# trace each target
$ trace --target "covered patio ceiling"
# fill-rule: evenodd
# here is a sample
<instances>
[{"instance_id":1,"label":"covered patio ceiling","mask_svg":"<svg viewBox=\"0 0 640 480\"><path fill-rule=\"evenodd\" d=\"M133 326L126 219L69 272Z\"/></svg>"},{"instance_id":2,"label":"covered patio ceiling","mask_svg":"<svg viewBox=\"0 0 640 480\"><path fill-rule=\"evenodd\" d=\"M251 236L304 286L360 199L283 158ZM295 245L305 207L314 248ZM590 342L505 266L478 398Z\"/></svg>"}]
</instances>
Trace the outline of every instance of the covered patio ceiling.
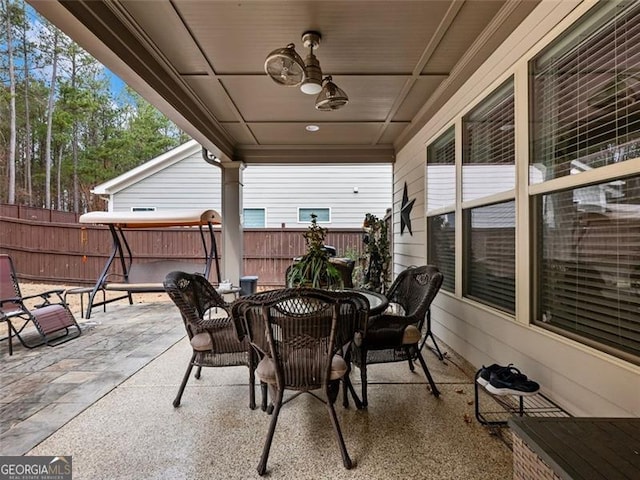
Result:
<instances>
[{"instance_id":1,"label":"covered patio ceiling","mask_svg":"<svg viewBox=\"0 0 640 480\"><path fill-rule=\"evenodd\" d=\"M268 162L393 162L395 152L412 137L539 2L535 0L341 0L323 1L247 0L28 0L36 9L223 161ZM349 94L350 103L336 111L319 111L314 108L315 95L305 95L296 87L280 87L264 73L264 60L271 51L293 42L303 59L309 51L302 44L301 35L308 30L320 31L323 40L315 52L324 75L332 75L335 83ZM321 128L313 134L304 128L311 123Z\"/></svg>"}]
</instances>

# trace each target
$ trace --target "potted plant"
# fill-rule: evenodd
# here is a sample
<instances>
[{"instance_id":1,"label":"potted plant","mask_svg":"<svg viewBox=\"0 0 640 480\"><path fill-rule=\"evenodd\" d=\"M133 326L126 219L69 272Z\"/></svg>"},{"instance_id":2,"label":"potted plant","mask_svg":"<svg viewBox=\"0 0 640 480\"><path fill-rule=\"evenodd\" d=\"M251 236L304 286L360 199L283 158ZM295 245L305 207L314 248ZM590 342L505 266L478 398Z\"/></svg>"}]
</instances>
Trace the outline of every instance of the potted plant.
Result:
<instances>
[{"instance_id":1,"label":"potted plant","mask_svg":"<svg viewBox=\"0 0 640 480\"><path fill-rule=\"evenodd\" d=\"M316 288L340 288L343 286L341 276L336 267L330 263L328 253L324 247L324 243L328 230L318 225L316 214L311 214L311 224L303 235L305 240L307 252L294 263L287 272L287 286L304 286Z\"/></svg>"}]
</instances>

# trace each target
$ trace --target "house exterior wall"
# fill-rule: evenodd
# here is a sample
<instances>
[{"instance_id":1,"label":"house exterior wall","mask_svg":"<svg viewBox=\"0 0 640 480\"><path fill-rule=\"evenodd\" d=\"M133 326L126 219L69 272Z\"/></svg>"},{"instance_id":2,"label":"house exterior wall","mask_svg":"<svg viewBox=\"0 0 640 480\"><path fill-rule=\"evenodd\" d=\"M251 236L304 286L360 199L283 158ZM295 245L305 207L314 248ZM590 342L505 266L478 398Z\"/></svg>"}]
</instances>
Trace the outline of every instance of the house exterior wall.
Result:
<instances>
[{"instance_id":1,"label":"house exterior wall","mask_svg":"<svg viewBox=\"0 0 640 480\"><path fill-rule=\"evenodd\" d=\"M195 153L127 187L111 196L109 211L131 211L131 207L154 207L158 210L169 209L200 208L213 208L220 211L221 200L221 174L218 168L207 163L203 160L200 148Z\"/></svg>"},{"instance_id":2,"label":"house exterior wall","mask_svg":"<svg viewBox=\"0 0 640 480\"><path fill-rule=\"evenodd\" d=\"M326 226L337 227L361 227L366 213L372 213L380 218L384 217L387 208L391 208L392 166L387 164L354 165L342 164L298 166L288 165L248 165L244 172L243 208L266 208L266 217L267 227L279 227L283 223L287 227L303 227L308 224L298 222L298 208L330 208L331 220Z\"/></svg>"},{"instance_id":3,"label":"house exterior wall","mask_svg":"<svg viewBox=\"0 0 640 480\"><path fill-rule=\"evenodd\" d=\"M351 228L361 226L366 213L372 213L381 218L391 206L392 168L391 164L351 165L248 165L242 173L243 181L243 208L265 208L266 228L277 228L283 226L291 228L305 227L308 223L298 221L298 208L329 208L331 213L330 222L325 225L336 228ZM130 211L132 207L154 207L158 209L170 209L201 207L221 210L221 170L203 161L199 147L196 152L119 191L111 196L110 211Z\"/></svg>"},{"instance_id":4,"label":"house exterior wall","mask_svg":"<svg viewBox=\"0 0 640 480\"><path fill-rule=\"evenodd\" d=\"M588 10L596 2L565 1L561 2L542 2L503 45L497 48L495 52L421 130L397 154L394 169L393 209L394 221L394 270L395 274L410 265L426 263L427 241L425 201L426 197L426 146L453 125L456 129L456 162L460 163L461 147L462 116L509 77L514 76L516 123L516 189L511 194L516 201L516 315L510 315L462 297L462 261L456 263L456 294L441 291L432 305L432 320L434 333L475 366L512 363L541 384L541 388L572 414L590 416L640 416L640 367L598 350L530 324L530 265L531 253L528 203L529 191L527 176L529 150L527 108L528 60ZM405 182L409 200L415 199L411 215L413 235L400 233L400 212ZM456 206L461 206L461 180L459 172L456 177ZM463 251L461 235L456 238L457 259ZM462 219L456 214L456 231L462 231Z\"/></svg>"}]
</instances>

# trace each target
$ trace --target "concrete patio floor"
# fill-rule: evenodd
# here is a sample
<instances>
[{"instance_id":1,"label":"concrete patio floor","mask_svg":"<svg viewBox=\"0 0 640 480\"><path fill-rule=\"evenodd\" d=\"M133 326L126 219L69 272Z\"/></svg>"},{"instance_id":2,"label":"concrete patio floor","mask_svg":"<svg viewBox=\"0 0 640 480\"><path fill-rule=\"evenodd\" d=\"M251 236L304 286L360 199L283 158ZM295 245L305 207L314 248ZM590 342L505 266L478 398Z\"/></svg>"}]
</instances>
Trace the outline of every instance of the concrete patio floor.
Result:
<instances>
[{"instance_id":1,"label":"concrete patio floor","mask_svg":"<svg viewBox=\"0 0 640 480\"><path fill-rule=\"evenodd\" d=\"M258 478L256 470L270 419L262 410L249 410L246 367L204 369L201 380L190 379L179 408L171 406L191 353L178 311L170 302L110 305L107 313L95 312L91 320L81 322L85 330L82 336L58 347L16 348L11 358L5 342L0 345L2 356L0 388L0 455L73 455L73 480L126 479L237 479ZM427 350L423 354L442 393L439 399L430 395L420 368L412 374L404 363L370 366L369 406L367 410L344 409L339 401L336 406L347 448L356 465L352 470L344 470L325 405L305 394L282 407L267 468L267 478L292 479L507 479L512 477L512 454L507 445L475 420L473 380L463 360L443 344L448 354L444 363ZM359 371L355 368L351 378L359 391Z\"/></svg>"}]
</instances>

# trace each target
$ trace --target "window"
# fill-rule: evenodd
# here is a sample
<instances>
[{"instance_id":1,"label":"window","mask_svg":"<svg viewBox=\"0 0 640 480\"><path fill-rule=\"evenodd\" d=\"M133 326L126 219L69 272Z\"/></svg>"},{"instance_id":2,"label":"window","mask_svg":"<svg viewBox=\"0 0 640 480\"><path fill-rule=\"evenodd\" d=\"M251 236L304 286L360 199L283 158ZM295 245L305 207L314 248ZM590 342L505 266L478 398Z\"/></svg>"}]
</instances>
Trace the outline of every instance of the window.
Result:
<instances>
[{"instance_id":1,"label":"window","mask_svg":"<svg viewBox=\"0 0 640 480\"><path fill-rule=\"evenodd\" d=\"M453 127L448 130L431 144L427 147L427 211L449 206L450 207L455 207L455 187L456 183L455 168L455 130Z\"/></svg>"},{"instance_id":2,"label":"window","mask_svg":"<svg viewBox=\"0 0 640 480\"><path fill-rule=\"evenodd\" d=\"M640 60L640 2L600 2L585 19L544 50L530 62L532 152L530 162L530 184L539 184L533 196L533 217L538 229L534 242L536 259L534 281L536 291L532 321L538 325L626 359L639 363L640 356L640 176L630 176L627 160L640 158L640 77L637 73ZM580 174L592 170L587 183ZM544 182L564 177L563 182Z\"/></svg>"},{"instance_id":3,"label":"window","mask_svg":"<svg viewBox=\"0 0 640 480\"><path fill-rule=\"evenodd\" d=\"M533 153L530 160L530 183L535 184L547 180L575 174L640 156L640 74L638 68L640 60L640 2L607 2L592 15L538 55L530 64Z\"/></svg>"},{"instance_id":4,"label":"window","mask_svg":"<svg viewBox=\"0 0 640 480\"><path fill-rule=\"evenodd\" d=\"M331 221L330 208L298 208L298 223L304 223L311 222L311 215L314 214L317 216L317 223L330 223Z\"/></svg>"},{"instance_id":5,"label":"window","mask_svg":"<svg viewBox=\"0 0 640 480\"><path fill-rule=\"evenodd\" d=\"M463 118L463 162L462 177L463 201L472 200L511 190L515 187L514 99L513 86L513 81L509 80L494 92L478 106Z\"/></svg>"},{"instance_id":6,"label":"window","mask_svg":"<svg viewBox=\"0 0 640 480\"><path fill-rule=\"evenodd\" d=\"M455 212L441 213L442 209L455 209L456 178L455 167L455 128L452 127L427 147L427 167L426 171L427 187L427 260L429 264L437 266L443 274L443 289L455 293Z\"/></svg>"},{"instance_id":7,"label":"window","mask_svg":"<svg viewBox=\"0 0 640 480\"><path fill-rule=\"evenodd\" d=\"M535 323L567 332L635 355L640 355L640 318L637 314L640 304L640 176L614 183L606 182L591 186L542 195L537 198L539 207L542 211L543 224L539 242L540 273L538 278L540 294ZM584 198L601 198L605 203L598 204L577 202ZM610 195L613 187L623 195ZM594 190L601 190L602 196L592 194Z\"/></svg>"},{"instance_id":8,"label":"window","mask_svg":"<svg viewBox=\"0 0 640 480\"><path fill-rule=\"evenodd\" d=\"M131 207L131 212L147 212L156 211L156 207Z\"/></svg>"},{"instance_id":9,"label":"window","mask_svg":"<svg viewBox=\"0 0 640 480\"><path fill-rule=\"evenodd\" d=\"M515 190L514 88L512 78L498 88L463 118L463 147L462 174L464 265L463 294L467 297L510 313L515 314L515 200L503 200L499 203L490 196ZM464 202L474 201L473 208L465 208ZM487 205L478 205L483 198L487 198Z\"/></svg>"},{"instance_id":10,"label":"window","mask_svg":"<svg viewBox=\"0 0 640 480\"><path fill-rule=\"evenodd\" d=\"M442 288L447 291L455 292L455 213L453 213L428 217L428 264L437 266L443 275L443 279Z\"/></svg>"},{"instance_id":11,"label":"window","mask_svg":"<svg viewBox=\"0 0 640 480\"><path fill-rule=\"evenodd\" d=\"M466 259L464 294L468 297L495 307L510 313L515 313L515 201L475 208L465 211L464 218L465 231L468 243Z\"/></svg>"},{"instance_id":12,"label":"window","mask_svg":"<svg viewBox=\"0 0 640 480\"><path fill-rule=\"evenodd\" d=\"M243 208L243 227L248 228L264 228L266 225L266 213L264 208Z\"/></svg>"}]
</instances>

